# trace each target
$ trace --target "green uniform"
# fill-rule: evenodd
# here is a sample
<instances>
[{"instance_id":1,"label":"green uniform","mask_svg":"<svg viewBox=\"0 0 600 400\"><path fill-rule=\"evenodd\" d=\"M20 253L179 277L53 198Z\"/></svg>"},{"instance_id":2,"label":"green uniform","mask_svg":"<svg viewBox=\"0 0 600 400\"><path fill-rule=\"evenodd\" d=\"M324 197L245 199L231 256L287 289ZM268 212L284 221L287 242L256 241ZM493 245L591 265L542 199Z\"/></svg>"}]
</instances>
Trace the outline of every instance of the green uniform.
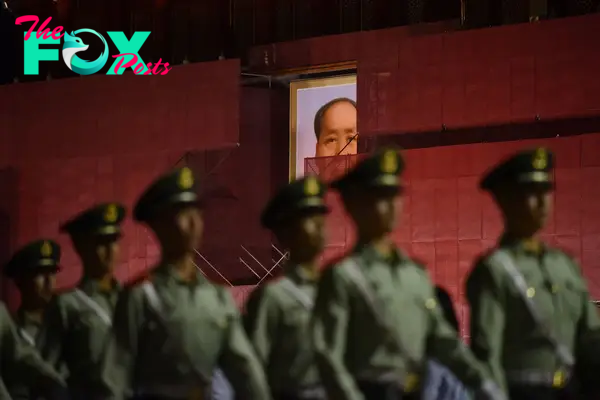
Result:
<instances>
[{"instance_id":1,"label":"green uniform","mask_svg":"<svg viewBox=\"0 0 600 400\"><path fill-rule=\"evenodd\" d=\"M102 363L112 327L113 314L121 287L114 278L111 285L103 286L100 281L88 277L84 266L84 277L75 289L55 297L46 311L44 325L40 339L40 347L42 356L56 367L64 368L68 373L68 383L72 399L101 397L110 392L102 380ZM69 234L77 249L77 243L84 238L94 245L98 244L103 246L118 240L121 236L120 225L125 216L125 208L116 202L97 205L82 212L62 225L61 231ZM84 251L96 251L90 248Z\"/></svg>"},{"instance_id":2,"label":"green uniform","mask_svg":"<svg viewBox=\"0 0 600 400\"><path fill-rule=\"evenodd\" d=\"M40 329L41 325L38 320L28 315L22 310L19 309L14 319L16 329L19 336L25 345L30 346L37 351L36 342ZM30 389L24 384L15 383L9 385L9 391L13 399L30 399Z\"/></svg>"},{"instance_id":3,"label":"green uniform","mask_svg":"<svg viewBox=\"0 0 600 400\"><path fill-rule=\"evenodd\" d=\"M429 356L435 358L448 367L466 385L475 388L482 386L486 379L486 373L447 322L436 302L434 288L425 270L419 265L398 251L392 260L386 260L370 247L357 248L351 256L326 270L321 281L314 316L314 339L321 368L322 377L331 397L335 399L364 399L358 386L392 379L404 384L408 393L413 390L413 383L423 371L414 369L407 361L407 355L398 349L392 336L397 334L410 352L409 357L423 366ZM358 288L352 270L355 265L359 267L382 307L380 311L387 320L390 328L383 328L375 317L370 303Z\"/></svg>"},{"instance_id":4,"label":"green uniform","mask_svg":"<svg viewBox=\"0 0 600 400\"><path fill-rule=\"evenodd\" d=\"M248 334L260 361L263 365L272 391L275 397L289 395L317 396L320 388L320 378L314 360L314 354L310 337L309 324L316 288L316 282L298 267L286 266L287 271L285 277L277 281L266 284L256 289L251 295L247 304L246 326Z\"/></svg>"},{"instance_id":5,"label":"green uniform","mask_svg":"<svg viewBox=\"0 0 600 400\"><path fill-rule=\"evenodd\" d=\"M586 284L576 263L562 251L548 247L535 240L514 240L507 233L500 241L497 247L478 260L467 281L467 296L471 309L471 346L478 358L486 364L496 380L506 388L514 399L539 399L549 400L561 396L569 382L575 355L579 347L592 358L600 358L599 344L600 318L590 299ZM518 153L493 168L481 181L480 187L503 199L526 193L545 193L553 188L552 173L554 156L542 148ZM510 209L503 212L511 219Z\"/></svg>"},{"instance_id":6,"label":"green uniform","mask_svg":"<svg viewBox=\"0 0 600 400\"><path fill-rule=\"evenodd\" d=\"M119 399L127 398L184 399L203 398L210 388L211 377L217 366L222 368L238 395L246 399L268 400L270 396L263 371L244 332L239 312L227 288L210 283L199 271L192 281L183 280L171 265L158 265L148 279L127 289L120 298L115 316L112 340L105 359L105 380L113 389L113 397ZM182 168L160 178L147 189L136 204L133 217L138 221L151 224L159 215L167 210L198 206L197 186L190 168Z\"/></svg>"},{"instance_id":7,"label":"green uniform","mask_svg":"<svg viewBox=\"0 0 600 400\"><path fill-rule=\"evenodd\" d=\"M534 321L517 290L511 277L506 271L503 265L495 260L492 253L477 262L467 281L467 296L471 309L471 346L478 358L487 364L495 379L505 387L510 385L533 384L562 387L566 382L558 374L555 381L554 373L562 373L564 368L553 345L547 341L544 327ZM546 247L540 252L529 251L523 244L506 239L501 240L498 250L506 251L513 259L527 283L529 296L534 300L547 325L560 336L561 342L574 353L579 339L592 330L600 330L600 319L594 306L590 304L587 286L576 263L562 251ZM537 382L534 377L540 373L548 377L544 382Z\"/></svg>"},{"instance_id":8,"label":"green uniform","mask_svg":"<svg viewBox=\"0 0 600 400\"><path fill-rule=\"evenodd\" d=\"M81 396L85 393L96 395L107 393L107 388L103 385L102 376L102 363L112 325L112 318L120 287L116 282L110 291L101 290L96 281L84 279L76 289L55 297L46 313L44 331L41 343L41 350L42 356L56 367L64 366L68 372L68 378L69 390L76 396Z\"/></svg>"},{"instance_id":9,"label":"green uniform","mask_svg":"<svg viewBox=\"0 0 600 400\"><path fill-rule=\"evenodd\" d=\"M239 312L228 290L208 282L199 272L197 282L191 285L182 281L166 266L159 266L148 281L127 290L121 298L115 318L113 347L107 353L105 379L113 385L115 396L120 399L130 396L156 396L162 398L184 398L197 391L203 391L217 365L223 369L236 391L250 399L260 400L269 398L262 371L243 330ZM154 298L145 289L150 283L158 297ZM160 303L160 310L155 305L156 298Z\"/></svg>"},{"instance_id":10,"label":"green uniform","mask_svg":"<svg viewBox=\"0 0 600 400\"><path fill-rule=\"evenodd\" d=\"M458 337L456 331L450 327L435 299L435 290L424 268L396 249L388 259L382 256L371 245L358 245L349 256L327 269L320 282L313 318L313 337L322 378L331 399L354 400L383 398L393 393L392 398L414 397L428 356L435 358L445 365L465 384L486 398L502 398L495 385L488 378L488 374ZM404 168L403 159L397 151L389 149L380 152L362 161L349 173L333 183L332 187L339 190L345 203L352 201L353 197L367 195L373 201L378 196L385 198L397 196L402 188L399 176Z\"/></svg>"},{"instance_id":11,"label":"green uniform","mask_svg":"<svg viewBox=\"0 0 600 400\"><path fill-rule=\"evenodd\" d=\"M40 384L44 386L47 393L52 394L65 384L61 376L49 365L43 361L35 349L22 341L11 317L3 304L0 304L0 354L2 365L0 384L0 399L12 399L8 393L7 386L11 387L15 384L26 386L30 388Z\"/></svg>"},{"instance_id":12,"label":"green uniform","mask_svg":"<svg viewBox=\"0 0 600 400\"><path fill-rule=\"evenodd\" d=\"M283 400L300 399L321 399L325 396L315 362L313 348L310 336L309 323L316 295L317 277L314 272L302 266L288 263L284 277L276 281L266 283L254 290L247 302L245 324L248 335L265 370L274 398ZM278 191L267 204L261 215L262 226L273 231L276 235L281 234L283 228L294 237L305 237L306 240L286 244L291 247L307 246L303 250L313 249L316 256L322 248L322 230L315 229L309 238L303 227L304 218L311 218L328 213L329 209L324 202L326 187L320 180L313 176L308 176L291 182Z\"/></svg>"},{"instance_id":13,"label":"green uniform","mask_svg":"<svg viewBox=\"0 0 600 400\"><path fill-rule=\"evenodd\" d=\"M25 283L39 275L52 275L57 273L61 255L61 248L55 241L47 240L37 240L26 245L17 251L4 267L4 274L10 279ZM10 330L14 332L16 340L20 343L20 347L25 348L27 353L34 353L27 356L35 363L40 363L44 369L50 370L53 375L58 373L53 372L50 365L43 365L36 346L39 337L41 322L29 315L21 308L11 322ZM10 395L14 399L29 399L39 394L33 392L30 379L22 379L26 376L24 372L5 367L6 375L0 374L6 381L6 386ZM52 395L57 395L60 389L58 387L53 389ZM6 334L8 343L14 339L10 335ZM4 353L4 344L0 344L0 347ZM27 293L21 293L22 296L27 296ZM1 394L3 389L0 389Z\"/></svg>"}]
</instances>

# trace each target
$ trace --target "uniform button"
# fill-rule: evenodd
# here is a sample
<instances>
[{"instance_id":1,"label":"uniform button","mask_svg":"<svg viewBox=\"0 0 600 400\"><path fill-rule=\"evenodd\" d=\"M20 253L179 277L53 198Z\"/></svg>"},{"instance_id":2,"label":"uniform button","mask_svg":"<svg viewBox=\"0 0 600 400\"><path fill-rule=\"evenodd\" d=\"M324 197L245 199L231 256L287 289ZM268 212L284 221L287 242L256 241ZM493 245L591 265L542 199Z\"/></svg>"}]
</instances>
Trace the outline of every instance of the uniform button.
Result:
<instances>
[{"instance_id":1,"label":"uniform button","mask_svg":"<svg viewBox=\"0 0 600 400\"><path fill-rule=\"evenodd\" d=\"M529 287L526 293L528 298L532 298L534 297L536 292L534 287Z\"/></svg>"},{"instance_id":2,"label":"uniform button","mask_svg":"<svg viewBox=\"0 0 600 400\"><path fill-rule=\"evenodd\" d=\"M432 298L428 298L425 303L425 307L430 310L433 310L436 306L436 300Z\"/></svg>"},{"instance_id":3,"label":"uniform button","mask_svg":"<svg viewBox=\"0 0 600 400\"><path fill-rule=\"evenodd\" d=\"M551 288L552 293L557 294L559 290L559 286L557 284L553 284Z\"/></svg>"}]
</instances>

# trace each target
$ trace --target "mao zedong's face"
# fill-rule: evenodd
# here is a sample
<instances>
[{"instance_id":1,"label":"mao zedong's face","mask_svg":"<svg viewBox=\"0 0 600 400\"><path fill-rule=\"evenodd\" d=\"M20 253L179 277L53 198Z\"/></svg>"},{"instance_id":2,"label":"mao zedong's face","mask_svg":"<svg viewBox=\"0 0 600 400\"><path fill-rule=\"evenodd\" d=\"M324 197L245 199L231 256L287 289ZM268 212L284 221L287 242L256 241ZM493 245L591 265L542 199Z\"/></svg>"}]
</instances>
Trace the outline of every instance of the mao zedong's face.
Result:
<instances>
[{"instance_id":1,"label":"mao zedong's face","mask_svg":"<svg viewBox=\"0 0 600 400\"><path fill-rule=\"evenodd\" d=\"M346 101L342 101L331 106L323 115L320 132L318 132L318 140L316 146L316 157L321 157L352 154L357 154L357 141L358 137L355 137L357 132L357 111L354 105Z\"/></svg>"}]
</instances>

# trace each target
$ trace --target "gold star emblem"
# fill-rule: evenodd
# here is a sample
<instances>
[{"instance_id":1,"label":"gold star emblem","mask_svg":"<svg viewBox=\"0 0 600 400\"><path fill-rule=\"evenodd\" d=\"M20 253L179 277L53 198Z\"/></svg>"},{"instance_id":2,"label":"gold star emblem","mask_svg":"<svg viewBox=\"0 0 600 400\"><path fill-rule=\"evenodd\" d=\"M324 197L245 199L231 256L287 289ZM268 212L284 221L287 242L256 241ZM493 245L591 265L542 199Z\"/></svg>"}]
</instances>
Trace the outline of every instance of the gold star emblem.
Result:
<instances>
[{"instance_id":1,"label":"gold star emblem","mask_svg":"<svg viewBox=\"0 0 600 400\"><path fill-rule=\"evenodd\" d=\"M310 196L317 196L320 190L319 184L316 178L312 176L308 176L305 181L304 188L305 195Z\"/></svg>"},{"instance_id":2,"label":"gold star emblem","mask_svg":"<svg viewBox=\"0 0 600 400\"><path fill-rule=\"evenodd\" d=\"M398 166L398 162L397 158L398 156L396 152L392 150L388 150L383 154L380 167L382 172L389 174L393 174L397 172Z\"/></svg>"},{"instance_id":3,"label":"gold star emblem","mask_svg":"<svg viewBox=\"0 0 600 400\"><path fill-rule=\"evenodd\" d=\"M52 248L51 244L47 241L44 241L40 249L40 255L41 253L42 257L47 258L51 256L52 254Z\"/></svg>"},{"instance_id":4,"label":"gold star emblem","mask_svg":"<svg viewBox=\"0 0 600 400\"><path fill-rule=\"evenodd\" d=\"M535 152L532 161L532 165L534 169L538 170L542 170L546 168L548 163L548 156L547 151L543 148L538 148Z\"/></svg>"},{"instance_id":5,"label":"gold star emblem","mask_svg":"<svg viewBox=\"0 0 600 400\"><path fill-rule=\"evenodd\" d=\"M189 189L193 186L194 182L194 179L192 171L187 167L184 167L180 172L178 179L178 185L181 189L185 190Z\"/></svg>"},{"instance_id":6,"label":"gold star emblem","mask_svg":"<svg viewBox=\"0 0 600 400\"><path fill-rule=\"evenodd\" d=\"M104 215L104 221L111 224L116 222L118 218L118 210L116 205L114 204L109 204L106 208Z\"/></svg>"}]
</instances>

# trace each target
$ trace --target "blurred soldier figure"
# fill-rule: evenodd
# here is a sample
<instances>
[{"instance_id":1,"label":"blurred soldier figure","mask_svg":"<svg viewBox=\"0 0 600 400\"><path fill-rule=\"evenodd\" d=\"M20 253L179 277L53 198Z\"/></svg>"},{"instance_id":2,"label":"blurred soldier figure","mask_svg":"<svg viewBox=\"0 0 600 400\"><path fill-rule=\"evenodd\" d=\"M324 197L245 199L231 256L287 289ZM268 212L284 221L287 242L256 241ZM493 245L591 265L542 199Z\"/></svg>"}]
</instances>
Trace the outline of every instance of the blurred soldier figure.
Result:
<instances>
[{"instance_id":1,"label":"blurred soldier figure","mask_svg":"<svg viewBox=\"0 0 600 400\"><path fill-rule=\"evenodd\" d=\"M551 210L553 155L543 148L518 153L493 168L482 180L480 186L484 190L489 191L503 215L504 233L497 247L479 259L469 276L466 285L467 297L471 307L471 346L477 357L486 364L496 380L508 390L511 400L550 400L568 398L567 388L572 377L575 348L588 334L600 328L600 318L590 300L586 284L575 261L563 252L545 245L537 236L546 223ZM597 340L590 340L589 357L600 357Z\"/></svg>"},{"instance_id":2,"label":"blurred soldier figure","mask_svg":"<svg viewBox=\"0 0 600 400\"><path fill-rule=\"evenodd\" d=\"M290 259L285 267L286 271L282 279L262 285L253 291L247 303L247 314L245 322L248 335L265 369L274 399L283 400L316 400L325 398L325 393L321 385L310 338L309 323L317 287L318 271L318 257L324 247L324 214L329 211L323 200L326 186L313 176L309 176L288 184L274 196L263 211L261 222L264 227L273 231L279 241L290 254Z\"/></svg>"},{"instance_id":3,"label":"blurred soldier figure","mask_svg":"<svg viewBox=\"0 0 600 400\"><path fill-rule=\"evenodd\" d=\"M20 311L24 318L31 318L31 324L27 323L29 330L17 328L4 305L0 302L0 399L11 399L14 393L16 399L34 399L40 396L50 399L55 397L65 385L63 378L50 365L43 362L36 349L33 345L27 342L27 335L35 337L37 327L39 323L39 315L32 311L43 307L42 303L48 299L51 294L51 283L45 282L34 286L32 282L34 276L38 276L39 280L45 281L44 274L52 274L56 271L60 257L60 248L55 242L48 240L43 240L30 243L17 252L4 268L5 275L18 281L23 298ZM34 294L40 296L36 299L28 298L26 294ZM11 389L10 396L7 387ZM30 315L25 313L31 311Z\"/></svg>"},{"instance_id":4,"label":"blurred soldier figure","mask_svg":"<svg viewBox=\"0 0 600 400\"><path fill-rule=\"evenodd\" d=\"M194 260L203 231L203 218L193 174L189 168L182 168L160 178L147 189L136 204L134 214L135 220L148 224L161 246L162 259L148 278L127 288L120 299L115 316L114 336L106 358L105 380L113 386L115 398L154 399L209 399L211 378L218 365L222 368L238 396L245 399L268 400L270 396L263 371L244 332L238 310L228 290L208 282L195 265Z\"/></svg>"},{"instance_id":5,"label":"blurred soldier figure","mask_svg":"<svg viewBox=\"0 0 600 400\"><path fill-rule=\"evenodd\" d=\"M14 281L21 295L21 304L14 319L18 333L25 344L35 349L39 333L43 322L44 312L53 295L56 281L56 275L59 269L60 256L61 252L59 245L51 240L38 240L27 245L17 252L5 267L5 275ZM29 388L21 382L7 382L10 393L13 399L34 399L33 394Z\"/></svg>"},{"instance_id":6,"label":"blurred soldier figure","mask_svg":"<svg viewBox=\"0 0 600 400\"><path fill-rule=\"evenodd\" d=\"M313 335L321 377L330 398L338 400L385 399L419 399L420 381L427 358L435 358L445 365L482 398L504 398L479 364L445 319L436 299L433 286L423 266L417 264L395 247L390 236L398 216L402 186L399 176L404 168L403 159L397 151L389 149L378 153L361 162L351 171L332 185L340 192L347 211L356 224L358 238L357 245L350 255L325 271L320 281L313 317Z\"/></svg>"},{"instance_id":7,"label":"blurred soldier figure","mask_svg":"<svg viewBox=\"0 0 600 400\"><path fill-rule=\"evenodd\" d=\"M41 341L42 356L56 366L65 366L68 371L68 383L71 399L78 400L104 399L109 389L102 385L101 374L102 361L111 329L114 309L121 287L113 275L118 261L119 248L118 241L121 235L120 225L125 215L125 208L117 203L100 204L83 212L61 226L61 231L68 233L75 249L81 260L83 269L83 277L77 288L55 298L48 309Z\"/></svg>"},{"instance_id":8,"label":"blurred soldier figure","mask_svg":"<svg viewBox=\"0 0 600 400\"><path fill-rule=\"evenodd\" d=\"M430 359L427 364L426 380L423 391L422 400L470 400L468 392L460 381L443 365L434 359ZM458 334L459 330L459 325L450 294L442 287L436 286L435 290L437 299L445 319L449 324Z\"/></svg>"}]
</instances>

